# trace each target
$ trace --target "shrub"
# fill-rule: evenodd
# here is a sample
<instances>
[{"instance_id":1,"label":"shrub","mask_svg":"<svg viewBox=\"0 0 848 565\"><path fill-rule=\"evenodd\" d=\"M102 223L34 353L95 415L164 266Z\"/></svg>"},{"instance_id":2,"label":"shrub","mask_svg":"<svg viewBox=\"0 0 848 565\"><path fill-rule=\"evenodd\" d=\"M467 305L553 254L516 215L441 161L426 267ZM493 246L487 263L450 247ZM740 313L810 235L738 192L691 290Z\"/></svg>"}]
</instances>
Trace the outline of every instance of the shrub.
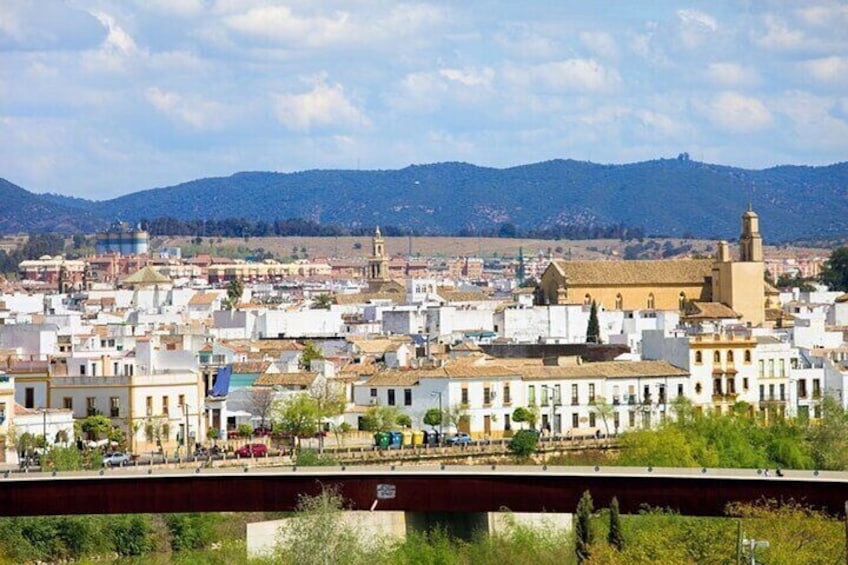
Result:
<instances>
[{"instance_id":1,"label":"shrub","mask_svg":"<svg viewBox=\"0 0 848 565\"><path fill-rule=\"evenodd\" d=\"M538 433L533 430L519 430L513 437L508 444L508 448L515 456L522 458L527 458L536 452L538 441Z\"/></svg>"}]
</instances>

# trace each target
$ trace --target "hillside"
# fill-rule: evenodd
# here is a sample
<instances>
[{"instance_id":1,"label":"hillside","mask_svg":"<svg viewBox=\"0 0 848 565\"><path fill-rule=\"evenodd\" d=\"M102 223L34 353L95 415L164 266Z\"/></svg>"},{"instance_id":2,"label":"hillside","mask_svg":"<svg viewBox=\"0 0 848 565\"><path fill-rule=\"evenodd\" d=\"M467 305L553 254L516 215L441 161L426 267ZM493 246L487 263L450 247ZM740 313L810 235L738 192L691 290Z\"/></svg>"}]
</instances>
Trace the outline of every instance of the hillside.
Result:
<instances>
[{"instance_id":1,"label":"hillside","mask_svg":"<svg viewBox=\"0 0 848 565\"><path fill-rule=\"evenodd\" d=\"M34 194L0 177L0 233L37 232L56 232L61 233L82 232L92 232L104 227L105 222L89 210L77 209L53 202L43 196Z\"/></svg>"},{"instance_id":2,"label":"hillside","mask_svg":"<svg viewBox=\"0 0 848 565\"><path fill-rule=\"evenodd\" d=\"M269 221L279 218L300 218L348 227L386 225L409 228L424 234L477 233L509 222L524 230L562 225L609 226L619 224L643 228L646 233L679 236L687 233L702 238L737 238L740 216L749 200L761 216L764 236L771 241L842 235L848 232L848 162L822 167L785 166L762 170L749 170L676 159L665 159L624 165L605 165L567 160L558 160L503 169L484 168L458 162L411 166L398 170L372 171L318 170L293 173L245 172L226 177L195 180L175 186L141 191L107 201L90 202L51 195L36 198L49 199L48 203L90 212L104 219L120 218L129 221L166 216L188 219L220 219L236 217Z\"/></svg>"}]
</instances>

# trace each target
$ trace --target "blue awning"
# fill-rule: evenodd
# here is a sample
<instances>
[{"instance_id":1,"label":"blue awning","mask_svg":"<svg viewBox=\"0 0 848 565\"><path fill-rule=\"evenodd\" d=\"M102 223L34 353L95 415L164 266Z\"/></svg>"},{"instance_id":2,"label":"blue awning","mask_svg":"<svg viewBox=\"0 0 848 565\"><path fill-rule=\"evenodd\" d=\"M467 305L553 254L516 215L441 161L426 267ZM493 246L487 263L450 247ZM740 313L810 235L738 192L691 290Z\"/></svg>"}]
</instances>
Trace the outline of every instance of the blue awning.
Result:
<instances>
[{"instance_id":1,"label":"blue awning","mask_svg":"<svg viewBox=\"0 0 848 565\"><path fill-rule=\"evenodd\" d=\"M232 365L226 365L218 370L210 396L216 398L222 398L227 396L229 391L231 377L233 369Z\"/></svg>"}]
</instances>

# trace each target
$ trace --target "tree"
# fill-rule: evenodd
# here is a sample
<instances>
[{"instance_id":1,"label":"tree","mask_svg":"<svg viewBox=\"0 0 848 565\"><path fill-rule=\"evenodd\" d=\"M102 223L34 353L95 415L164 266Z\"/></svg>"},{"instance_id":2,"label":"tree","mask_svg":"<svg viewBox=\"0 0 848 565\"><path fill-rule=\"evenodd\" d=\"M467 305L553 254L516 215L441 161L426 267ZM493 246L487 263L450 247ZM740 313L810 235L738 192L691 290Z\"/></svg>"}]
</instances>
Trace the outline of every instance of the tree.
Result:
<instances>
[{"instance_id":1,"label":"tree","mask_svg":"<svg viewBox=\"0 0 848 565\"><path fill-rule=\"evenodd\" d=\"M443 413L437 408L432 408L427 410L423 419L423 423L430 426L434 428L442 423L442 419Z\"/></svg>"},{"instance_id":2,"label":"tree","mask_svg":"<svg viewBox=\"0 0 848 565\"><path fill-rule=\"evenodd\" d=\"M848 415L837 400L832 395L825 395L821 404L822 416L817 425L811 426L809 437L814 463L817 468L829 470L843 470L848 469Z\"/></svg>"},{"instance_id":3,"label":"tree","mask_svg":"<svg viewBox=\"0 0 848 565\"><path fill-rule=\"evenodd\" d=\"M615 407L607 402L605 398L601 397L598 397L594 405L593 409L601 418L605 428L605 433L606 437L609 437L609 420L614 417L615 411Z\"/></svg>"},{"instance_id":4,"label":"tree","mask_svg":"<svg viewBox=\"0 0 848 565\"><path fill-rule=\"evenodd\" d=\"M322 293L315 297L312 304L311 309L323 309L327 310L331 307L333 300L332 296L326 293Z\"/></svg>"},{"instance_id":5,"label":"tree","mask_svg":"<svg viewBox=\"0 0 848 565\"><path fill-rule=\"evenodd\" d=\"M587 328L586 343L601 343L597 306L596 302L593 299L591 306L590 315Z\"/></svg>"},{"instance_id":6,"label":"tree","mask_svg":"<svg viewBox=\"0 0 848 565\"><path fill-rule=\"evenodd\" d=\"M619 511L619 505L617 497L613 497L610 504L609 511L609 527L607 541L612 546L618 551L622 551L624 544L624 540Z\"/></svg>"},{"instance_id":7,"label":"tree","mask_svg":"<svg viewBox=\"0 0 848 565\"><path fill-rule=\"evenodd\" d=\"M226 309L234 309L240 301L244 291L242 281L236 278L230 281L227 286L227 297L224 305Z\"/></svg>"},{"instance_id":8,"label":"tree","mask_svg":"<svg viewBox=\"0 0 848 565\"><path fill-rule=\"evenodd\" d=\"M837 291L848 292L848 247L839 247L833 251L825 264L820 276L821 282L827 285L830 290Z\"/></svg>"},{"instance_id":9,"label":"tree","mask_svg":"<svg viewBox=\"0 0 848 565\"><path fill-rule=\"evenodd\" d=\"M530 422L534 419L531 411L524 407L517 407L514 411L512 417L513 422L516 422L522 424L522 430L523 428L523 423ZM532 423L530 427L533 427Z\"/></svg>"},{"instance_id":10,"label":"tree","mask_svg":"<svg viewBox=\"0 0 848 565\"><path fill-rule=\"evenodd\" d=\"M276 394L273 389L266 387L254 387L248 389L247 408L254 417L260 417L260 427L264 429L266 421L269 417L273 408Z\"/></svg>"},{"instance_id":11,"label":"tree","mask_svg":"<svg viewBox=\"0 0 848 565\"><path fill-rule=\"evenodd\" d=\"M294 437L297 444L297 438L315 435L318 431L322 414L317 400L308 394L293 394L279 404L276 413L283 429Z\"/></svg>"},{"instance_id":12,"label":"tree","mask_svg":"<svg viewBox=\"0 0 848 565\"><path fill-rule=\"evenodd\" d=\"M112 427L111 422L106 416L100 415L88 416L83 421L81 427L82 432L86 433L90 437L97 440L108 435Z\"/></svg>"},{"instance_id":13,"label":"tree","mask_svg":"<svg viewBox=\"0 0 848 565\"><path fill-rule=\"evenodd\" d=\"M592 499L588 490L583 493L577 507L575 515L575 552L578 564L581 564L590 558L591 548L593 541L593 533L591 527L591 517L594 509Z\"/></svg>"},{"instance_id":14,"label":"tree","mask_svg":"<svg viewBox=\"0 0 848 565\"><path fill-rule=\"evenodd\" d=\"M301 354L300 362L300 366L305 369L310 370L312 361L318 359L324 359L323 354L319 348L311 341L307 341L304 345L304 348Z\"/></svg>"},{"instance_id":15,"label":"tree","mask_svg":"<svg viewBox=\"0 0 848 565\"><path fill-rule=\"evenodd\" d=\"M397 407L377 405L368 408L362 418L362 427L367 431L389 431L399 425L398 421L403 415Z\"/></svg>"}]
</instances>

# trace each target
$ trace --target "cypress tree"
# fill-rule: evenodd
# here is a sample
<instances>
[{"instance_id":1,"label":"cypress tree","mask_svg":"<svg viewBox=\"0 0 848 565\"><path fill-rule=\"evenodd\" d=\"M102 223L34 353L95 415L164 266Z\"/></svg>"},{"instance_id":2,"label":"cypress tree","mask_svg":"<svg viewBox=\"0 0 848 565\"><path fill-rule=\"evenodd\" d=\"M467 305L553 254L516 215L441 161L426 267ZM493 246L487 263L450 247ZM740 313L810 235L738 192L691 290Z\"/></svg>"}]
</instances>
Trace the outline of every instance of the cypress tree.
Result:
<instances>
[{"instance_id":1,"label":"cypress tree","mask_svg":"<svg viewBox=\"0 0 848 565\"><path fill-rule=\"evenodd\" d=\"M596 302L593 300L591 304L590 316L588 322L586 342L589 343L601 343L599 322Z\"/></svg>"},{"instance_id":2,"label":"cypress tree","mask_svg":"<svg viewBox=\"0 0 848 565\"><path fill-rule=\"evenodd\" d=\"M617 550L620 551L624 548L624 541L623 532L621 526L619 510L619 504L616 497L613 497L610 504L609 511L609 520L608 543Z\"/></svg>"},{"instance_id":3,"label":"cypress tree","mask_svg":"<svg viewBox=\"0 0 848 565\"><path fill-rule=\"evenodd\" d=\"M578 564L581 564L590 557L590 549L593 542L593 538L590 521L593 510L593 502L589 491L587 490L583 494L578 504L575 515L575 551Z\"/></svg>"}]
</instances>

